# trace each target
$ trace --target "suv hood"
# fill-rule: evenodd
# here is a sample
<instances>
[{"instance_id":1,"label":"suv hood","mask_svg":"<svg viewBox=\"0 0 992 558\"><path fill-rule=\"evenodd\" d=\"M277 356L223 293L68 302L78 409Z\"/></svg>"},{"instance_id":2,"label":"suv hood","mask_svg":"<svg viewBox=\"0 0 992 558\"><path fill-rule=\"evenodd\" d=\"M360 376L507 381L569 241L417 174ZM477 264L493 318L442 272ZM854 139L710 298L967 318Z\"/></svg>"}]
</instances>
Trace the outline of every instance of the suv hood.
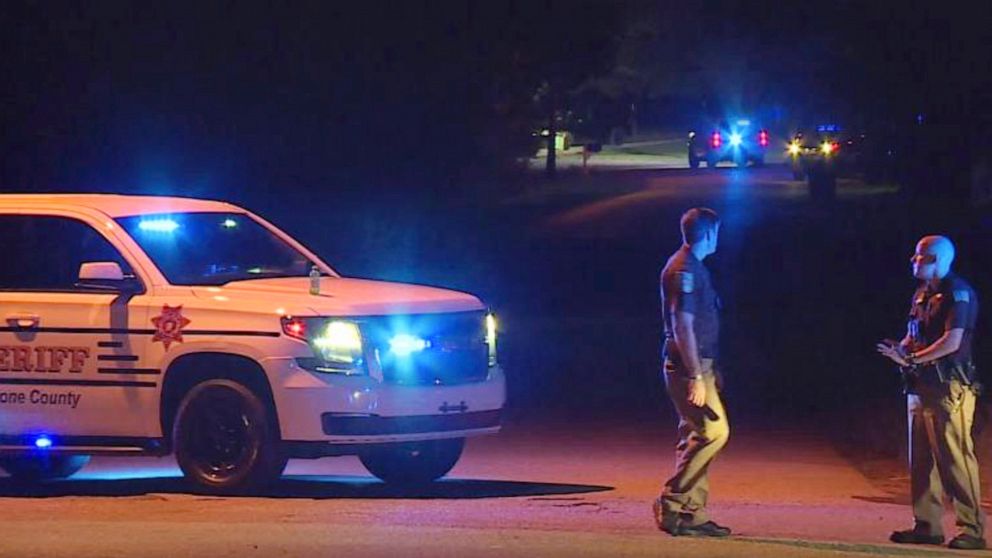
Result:
<instances>
[{"instance_id":1,"label":"suv hood","mask_svg":"<svg viewBox=\"0 0 992 558\"><path fill-rule=\"evenodd\" d=\"M195 287L193 293L199 298L214 298L221 294L231 303L250 307L259 306L269 309L274 303L292 313L300 314L306 309L317 315L382 315L408 313L436 313L481 310L485 308L479 299L472 295L456 291L426 286L351 278L322 277L320 285L320 295L309 295L309 277L292 277L233 282L221 287Z\"/></svg>"}]
</instances>

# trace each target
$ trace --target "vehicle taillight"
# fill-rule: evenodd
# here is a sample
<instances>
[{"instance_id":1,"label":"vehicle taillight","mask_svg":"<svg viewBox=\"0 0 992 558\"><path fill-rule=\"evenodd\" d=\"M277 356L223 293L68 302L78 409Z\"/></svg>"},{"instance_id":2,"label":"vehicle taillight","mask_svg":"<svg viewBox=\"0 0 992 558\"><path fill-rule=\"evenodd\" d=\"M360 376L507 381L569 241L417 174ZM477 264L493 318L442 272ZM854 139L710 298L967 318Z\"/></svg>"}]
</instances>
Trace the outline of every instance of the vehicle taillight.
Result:
<instances>
[{"instance_id":1,"label":"vehicle taillight","mask_svg":"<svg viewBox=\"0 0 992 558\"><path fill-rule=\"evenodd\" d=\"M721 135L719 131L714 131L711 137L711 145L713 148L717 148L721 147L722 143L722 139Z\"/></svg>"},{"instance_id":2,"label":"vehicle taillight","mask_svg":"<svg viewBox=\"0 0 992 558\"><path fill-rule=\"evenodd\" d=\"M283 331L287 336L303 340L307 340L307 325L305 321L299 318L289 317L284 317L281 319Z\"/></svg>"},{"instance_id":3,"label":"vehicle taillight","mask_svg":"<svg viewBox=\"0 0 992 558\"><path fill-rule=\"evenodd\" d=\"M769 143L769 136L767 131L761 130L758 135L758 139L759 145L763 147L767 147Z\"/></svg>"}]
</instances>

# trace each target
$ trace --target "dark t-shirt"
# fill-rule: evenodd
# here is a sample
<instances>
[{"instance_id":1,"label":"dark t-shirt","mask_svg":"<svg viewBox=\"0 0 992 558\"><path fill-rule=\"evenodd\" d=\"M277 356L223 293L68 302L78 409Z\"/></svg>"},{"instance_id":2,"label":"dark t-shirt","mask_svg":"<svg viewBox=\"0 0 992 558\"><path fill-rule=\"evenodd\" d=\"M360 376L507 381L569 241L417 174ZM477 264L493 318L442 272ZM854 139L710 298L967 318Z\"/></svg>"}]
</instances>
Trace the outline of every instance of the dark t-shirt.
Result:
<instances>
[{"instance_id":1,"label":"dark t-shirt","mask_svg":"<svg viewBox=\"0 0 992 558\"><path fill-rule=\"evenodd\" d=\"M685 245L670 257L662 271L660 279L660 288L666 339L674 339L674 317L676 312L684 312L694 315L694 332L696 336L699 358L717 359L719 334L719 299L713 287L709 270L692 253ZM667 343L669 355L676 363L681 362L674 343Z\"/></svg>"},{"instance_id":2,"label":"dark t-shirt","mask_svg":"<svg viewBox=\"0 0 992 558\"><path fill-rule=\"evenodd\" d=\"M913 297L909 316L908 333L913 342L913 350L918 350L933 343L947 331L960 328L964 333L960 347L957 351L939 360L951 364L962 364L970 362L972 358L972 339L978 315L978 301L977 294L967 281L952 272L944 277L934 290L925 283L918 288Z\"/></svg>"}]
</instances>

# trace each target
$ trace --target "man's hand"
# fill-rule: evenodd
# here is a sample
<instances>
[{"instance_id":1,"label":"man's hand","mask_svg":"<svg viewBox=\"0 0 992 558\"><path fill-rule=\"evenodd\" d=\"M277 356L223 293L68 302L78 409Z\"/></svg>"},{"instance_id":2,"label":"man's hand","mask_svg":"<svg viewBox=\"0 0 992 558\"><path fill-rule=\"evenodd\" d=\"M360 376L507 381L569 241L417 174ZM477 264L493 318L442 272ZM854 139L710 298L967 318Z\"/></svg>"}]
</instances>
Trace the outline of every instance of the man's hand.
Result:
<instances>
[{"instance_id":1,"label":"man's hand","mask_svg":"<svg viewBox=\"0 0 992 558\"><path fill-rule=\"evenodd\" d=\"M909 366L909 363L906 359L905 349L898 343L892 340L887 339L880 342L876 345L877 351L884 356L885 356L900 366Z\"/></svg>"},{"instance_id":2,"label":"man's hand","mask_svg":"<svg viewBox=\"0 0 992 558\"><path fill-rule=\"evenodd\" d=\"M697 407L701 407L705 404L706 398L706 392L707 390L705 382L701 379L697 379L693 380L689 380L688 389L688 396L687 398L689 403Z\"/></svg>"}]
</instances>

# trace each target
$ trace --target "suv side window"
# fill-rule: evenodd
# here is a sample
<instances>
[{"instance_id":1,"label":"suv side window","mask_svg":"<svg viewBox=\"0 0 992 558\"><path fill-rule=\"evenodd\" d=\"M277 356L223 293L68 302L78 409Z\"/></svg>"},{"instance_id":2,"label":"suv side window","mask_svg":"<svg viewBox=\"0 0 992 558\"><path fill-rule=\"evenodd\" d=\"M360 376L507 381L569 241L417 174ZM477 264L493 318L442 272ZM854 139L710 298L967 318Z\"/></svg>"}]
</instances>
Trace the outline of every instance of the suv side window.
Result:
<instances>
[{"instance_id":1,"label":"suv side window","mask_svg":"<svg viewBox=\"0 0 992 558\"><path fill-rule=\"evenodd\" d=\"M133 272L118 250L89 225L78 220L66 217L27 215L0 215L0 238L5 240L8 256L4 265L0 265L0 290L31 291L83 291L76 286L80 265L86 262L109 261L118 262L126 276Z\"/></svg>"}]
</instances>

